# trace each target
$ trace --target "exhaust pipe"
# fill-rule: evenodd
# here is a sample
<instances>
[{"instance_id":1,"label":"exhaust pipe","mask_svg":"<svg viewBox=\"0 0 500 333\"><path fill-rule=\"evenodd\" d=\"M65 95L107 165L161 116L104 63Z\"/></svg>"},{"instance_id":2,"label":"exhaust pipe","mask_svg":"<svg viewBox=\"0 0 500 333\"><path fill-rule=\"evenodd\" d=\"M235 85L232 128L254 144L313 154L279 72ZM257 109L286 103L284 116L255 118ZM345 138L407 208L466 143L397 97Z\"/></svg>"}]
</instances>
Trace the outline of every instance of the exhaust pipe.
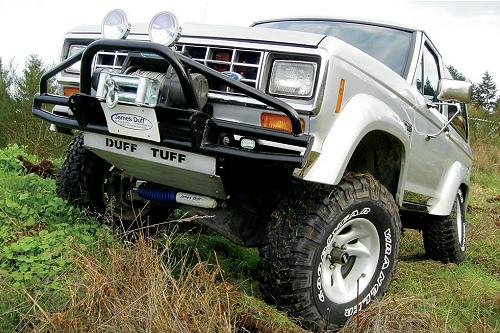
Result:
<instances>
[{"instance_id":1,"label":"exhaust pipe","mask_svg":"<svg viewBox=\"0 0 500 333\"><path fill-rule=\"evenodd\" d=\"M168 191L162 190L152 189L141 187L136 190L136 193L142 198L147 200L165 203L176 203L188 205L203 208L212 209L217 208L218 204L216 200L210 197L194 194L182 192Z\"/></svg>"}]
</instances>

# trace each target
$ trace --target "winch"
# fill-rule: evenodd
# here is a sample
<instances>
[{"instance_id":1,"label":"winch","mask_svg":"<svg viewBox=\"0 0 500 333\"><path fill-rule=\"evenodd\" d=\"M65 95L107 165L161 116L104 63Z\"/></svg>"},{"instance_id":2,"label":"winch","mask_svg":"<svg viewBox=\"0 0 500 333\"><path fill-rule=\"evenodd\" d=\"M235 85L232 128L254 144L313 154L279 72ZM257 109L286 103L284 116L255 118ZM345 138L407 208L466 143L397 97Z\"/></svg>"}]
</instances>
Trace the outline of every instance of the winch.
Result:
<instances>
[{"instance_id":1,"label":"winch","mask_svg":"<svg viewBox=\"0 0 500 333\"><path fill-rule=\"evenodd\" d=\"M125 70L126 74L122 73L116 73L109 71L101 71L94 74L98 76L98 81L96 92L96 96L101 102L105 102L110 109L114 108L118 103L153 108L158 105L169 107L177 107L182 108L187 106L180 82L175 72L169 67L165 73L136 69L132 66ZM208 97L208 81L202 74L192 73L190 76L200 109L206 104Z\"/></svg>"}]
</instances>

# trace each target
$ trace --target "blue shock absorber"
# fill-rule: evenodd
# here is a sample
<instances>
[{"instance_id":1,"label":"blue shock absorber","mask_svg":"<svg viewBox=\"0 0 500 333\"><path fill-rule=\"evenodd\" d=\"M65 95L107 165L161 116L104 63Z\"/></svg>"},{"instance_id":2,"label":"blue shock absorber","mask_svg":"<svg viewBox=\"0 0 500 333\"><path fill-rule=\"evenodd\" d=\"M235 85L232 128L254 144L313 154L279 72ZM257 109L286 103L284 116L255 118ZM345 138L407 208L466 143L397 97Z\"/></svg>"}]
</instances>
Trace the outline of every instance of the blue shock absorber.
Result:
<instances>
[{"instance_id":1,"label":"blue shock absorber","mask_svg":"<svg viewBox=\"0 0 500 333\"><path fill-rule=\"evenodd\" d=\"M154 189L146 188L142 188L142 187L137 189L137 194L143 198L148 200L165 203L171 203L176 202L176 192L174 191L165 191Z\"/></svg>"}]
</instances>

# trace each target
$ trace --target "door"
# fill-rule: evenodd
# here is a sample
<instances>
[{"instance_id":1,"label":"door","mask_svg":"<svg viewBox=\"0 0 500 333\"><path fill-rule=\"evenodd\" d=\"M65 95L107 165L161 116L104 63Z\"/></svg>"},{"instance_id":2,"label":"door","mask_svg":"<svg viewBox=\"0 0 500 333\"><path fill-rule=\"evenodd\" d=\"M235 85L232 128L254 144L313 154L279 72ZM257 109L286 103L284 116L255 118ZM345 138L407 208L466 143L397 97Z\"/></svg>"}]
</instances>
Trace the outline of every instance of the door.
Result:
<instances>
[{"instance_id":1,"label":"door","mask_svg":"<svg viewBox=\"0 0 500 333\"><path fill-rule=\"evenodd\" d=\"M428 199L439 197L440 184L452 162L449 156L451 145L447 135L441 135L427 141L427 134L437 133L447 121L447 115L443 114L445 110L437 104L437 88L439 80L442 76L440 63L440 59L429 41L424 41L414 80L414 84L421 95L420 101L416 107L414 123L414 130L409 157L408 175L406 185L405 192L420 195L420 203L427 203Z\"/></svg>"}]
</instances>

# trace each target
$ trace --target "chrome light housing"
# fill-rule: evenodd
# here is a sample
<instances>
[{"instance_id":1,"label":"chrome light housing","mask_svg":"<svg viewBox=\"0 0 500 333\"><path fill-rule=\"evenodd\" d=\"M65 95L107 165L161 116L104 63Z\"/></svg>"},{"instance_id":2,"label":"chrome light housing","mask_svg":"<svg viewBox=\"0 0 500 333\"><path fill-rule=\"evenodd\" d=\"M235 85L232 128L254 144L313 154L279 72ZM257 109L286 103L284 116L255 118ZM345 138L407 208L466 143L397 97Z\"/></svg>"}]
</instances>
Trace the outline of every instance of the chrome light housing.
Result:
<instances>
[{"instance_id":1,"label":"chrome light housing","mask_svg":"<svg viewBox=\"0 0 500 333\"><path fill-rule=\"evenodd\" d=\"M303 98L312 98L315 81L317 66L316 62L310 62L290 60L274 60L269 86L269 93L274 95L283 96Z\"/></svg>"},{"instance_id":2,"label":"chrome light housing","mask_svg":"<svg viewBox=\"0 0 500 333\"><path fill-rule=\"evenodd\" d=\"M167 46L171 46L177 41L180 36L181 29L179 27L178 21L175 15L167 11L163 11L155 15L150 23L149 30L149 36L151 41L157 43Z\"/></svg>"},{"instance_id":3,"label":"chrome light housing","mask_svg":"<svg viewBox=\"0 0 500 333\"><path fill-rule=\"evenodd\" d=\"M101 28L103 38L108 39L123 39L127 37L130 30L130 25L127 18L125 12L119 9L115 9L106 14L103 20Z\"/></svg>"}]
</instances>

